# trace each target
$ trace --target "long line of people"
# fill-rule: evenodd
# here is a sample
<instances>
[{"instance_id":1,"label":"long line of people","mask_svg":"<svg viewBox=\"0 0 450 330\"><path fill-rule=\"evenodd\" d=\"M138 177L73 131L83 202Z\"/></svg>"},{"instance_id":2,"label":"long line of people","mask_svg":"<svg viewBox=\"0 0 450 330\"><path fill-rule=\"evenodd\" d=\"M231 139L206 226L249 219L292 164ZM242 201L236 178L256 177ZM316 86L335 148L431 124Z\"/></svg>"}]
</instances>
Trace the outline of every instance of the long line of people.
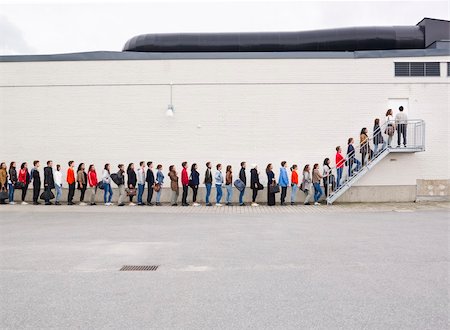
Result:
<instances>
[{"instance_id":1,"label":"long line of people","mask_svg":"<svg viewBox=\"0 0 450 330\"><path fill-rule=\"evenodd\" d=\"M386 112L385 132L381 131L379 118L374 120L373 139L369 139L367 127L361 130L359 150L361 154L361 161L357 158L353 138L348 138L346 158L342 153L341 145L336 147L335 162L336 166L333 170L329 157L324 159L321 172L318 163L313 165L312 172L309 164L304 165L301 182L299 178L298 165L294 163L290 168L291 175L289 180L286 160L281 163L277 182L272 163L266 166L267 184L267 203L270 207L276 204L276 194L280 192L280 205L286 205L287 187L291 187L290 205L295 205L298 189L305 194L305 205L310 205L312 198L315 205L319 205L319 201L323 194L327 196L340 187L343 179L344 166L348 168L348 178L350 178L387 147L391 147L392 138L397 130L397 148L401 145L401 137L406 148L407 118L402 106L394 120L391 108ZM97 190L103 190L104 205L112 205L113 188L112 183L116 184L119 191L118 206L124 206L126 197L129 197L129 205L161 205L161 194L165 178L162 164L156 166L156 176L153 170L153 162L140 162L136 170L134 163L130 163L125 171L125 164L119 164L117 172L113 173L109 163L104 165L101 178L99 180L94 164L89 165L87 173L85 163L80 163L75 173L74 161L69 161L66 176L68 190L67 205L73 205L76 188L80 191L79 205L87 205L84 196L89 188L89 205L95 205ZM25 200L30 182L33 187L33 204L40 205L39 198L47 205L52 205L51 200L55 199L55 205L61 204L63 182L62 178L61 165L57 164L54 170L52 160L47 161L44 171L43 190L41 195L40 162L36 159L30 172L26 162L22 163L17 173L15 161L10 163L9 170L4 162L0 164L0 203L14 204L14 190L21 190L22 204L28 204ZM222 172L222 164L217 164L213 177L211 162L207 162L203 182L206 188L205 205L212 206L211 197L213 182L216 189L215 206L222 207L223 186L226 192L225 205L232 205L233 185L239 192L239 205L245 206L244 196L247 185L246 162L241 163L238 178L233 181L233 169L231 165L226 166L225 177ZM192 204L198 207L197 197L200 181L197 163L192 164L188 173L188 163L183 161L181 173L182 206L188 206L189 187L192 191ZM259 177L260 173L257 164L252 164L250 172L249 186L252 191L252 206L259 206L256 202L259 191L264 189ZM179 175L175 165L171 165L167 176L170 180L171 196L171 206L177 206L179 197ZM143 199L146 184L148 189L146 203ZM383 133L388 137L387 145L384 140ZM153 194L156 193L155 204L153 202ZM137 204L133 203L136 195ZM373 149L369 146L372 140ZM56 196L52 193L55 188ZM321 181L325 191L322 190Z\"/></svg>"}]
</instances>

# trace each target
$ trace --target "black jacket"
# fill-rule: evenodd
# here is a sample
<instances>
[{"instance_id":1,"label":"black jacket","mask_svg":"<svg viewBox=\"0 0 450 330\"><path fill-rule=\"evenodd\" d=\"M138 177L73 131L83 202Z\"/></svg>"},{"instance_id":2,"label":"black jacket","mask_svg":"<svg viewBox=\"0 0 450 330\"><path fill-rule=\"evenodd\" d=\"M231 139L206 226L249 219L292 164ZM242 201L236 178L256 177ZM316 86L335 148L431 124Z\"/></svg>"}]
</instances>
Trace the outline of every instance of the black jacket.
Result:
<instances>
[{"instance_id":1,"label":"black jacket","mask_svg":"<svg viewBox=\"0 0 450 330\"><path fill-rule=\"evenodd\" d=\"M245 169L243 168L241 168L239 175L239 179L245 183L243 184L247 184L246 175Z\"/></svg>"},{"instance_id":2,"label":"black jacket","mask_svg":"<svg viewBox=\"0 0 450 330\"><path fill-rule=\"evenodd\" d=\"M32 174L33 186L35 187L39 187L41 186L41 182L39 170L33 168L32 170Z\"/></svg>"},{"instance_id":3,"label":"black jacket","mask_svg":"<svg viewBox=\"0 0 450 330\"><path fill-rule=\"evenodd\" d=\"M212 174L211 169L208 168L205 173L205 178L204 180L205 184L212 184Z\"/></svg>"},{"instance_id":4,"label":"black jacket","mask_svg":"<svg viewBox=\"0 0 450 330\"><path fill-rule=\"evenodd\" d=\"M155 179L153 171L151 169L147 169L146 179L146 183L147 182L149 186L151 186L155 184Z\"/></svg>"},{"instance_id":5,"label":"black jacket","mask_svg":"<svg viewBox=\"0 0 450 330\"><path fill-rule=\"evenodd\" d=\"M119 170L117 173L118 180L118 182L119 180L118 185L124 185L125 183L125 178L123 174L125 173Z\"/></svg>"},{"instance_id":6,"label":"black jacket","mask_svg":"<svg viewBox=\"0 0 450 330\"><path fill-rule=\"evenodd\" d=\"M135 171L131 169L129 169L128 171L127 169L128 182L128 186L131 185L134 187L136 186L137 182L137 177Z\"/></svg>"},{"instance_id":7,"label":"black jacket","mask_svg":"<svg viewBox=\"0 0 450 330\"><path fill-rule=\"evenodd\" d=\"M250 172L251 177L250 180L250 185L251 189L258 189L260 184L259 180L259 176L257 170L255 169L251 169Z\"/></svg>"},{"instance_id":8,"label":"black jacket","mask_svg":"<svg viewBox=\"0 0 450 330\"><path fill-rule=\"evenodd\" d=\"M53 171L51 167L45 167L44 170L44 186L50 189L54 189L55 187L53 173Z\"/></svg>"},{"instance_id":9,"label":"black jacket","mask_svg":"<svg viewBox=\"0 0 450 330\"><path fill-rule=\"evenodd\" d=\"M17 172L15 168L10 168L9 171L9 176L12 183L14 184L18 181Z\"/></svg>"}]
</instances>

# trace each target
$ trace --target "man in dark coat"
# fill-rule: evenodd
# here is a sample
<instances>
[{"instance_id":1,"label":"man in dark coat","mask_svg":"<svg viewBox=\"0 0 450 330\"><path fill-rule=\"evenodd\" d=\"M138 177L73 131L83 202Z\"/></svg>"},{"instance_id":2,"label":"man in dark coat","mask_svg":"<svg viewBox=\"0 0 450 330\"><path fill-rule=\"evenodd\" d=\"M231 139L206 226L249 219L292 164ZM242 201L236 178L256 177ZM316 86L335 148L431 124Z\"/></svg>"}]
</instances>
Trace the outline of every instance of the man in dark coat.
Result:
<instances>
[{"instance_id":1,"label":"man in dark coat","mask_svg":"<svg viewBox=\"0 0 450 330\"><path fill-rule=\"evenodd\" d=\"M53 205L50 201L49 196L51 192L51 190L55 188L53 173L53 163L50 159L48 162L47 160L47 167L44 168L44 191L46 192L45 205Z\"/></svg>"},{"instance_id":2,"label":"man in dark coat","mask_svg":"<svg viewBox=\"0 0 450 330\"><path fill-rule=\"evenodd\" d=\"M244 184L244 188L241 192L240 190L239 201L240 206L245 206L243 199L245 192L245 187L247 182L246 177L246 171L245 173L246 167L246 162L241 162L241 168L239 174L239 178Z\"/></svg>"},{"instance_id":3,"label":"man in dark coat","mask_svg":"<svg viewBox=\"0 0 450 330\"><path fill-rule=\"evenodd\" d=\"M36 205L41 204L38 200L40 191L41 183L39 171L40 162L36 160L33 163L33 168L31 171L31 176L33 183L33 204Z\"/></svg>"},{"instance_id":4,"label":"man in dark coat","mask_svg":"<svg viewBox=\"0 0 450 330\"><path fill-rule=\"evenodd\" d=\"M155 179L153 171L153 164L150 160L148 163L147 161L147 167L148 167L146 175L146 181L148 184L148 190L147 201L147 205L152 206L153 206L152 199L154 186L155 184Z\"/></svg>"}]
</instances>

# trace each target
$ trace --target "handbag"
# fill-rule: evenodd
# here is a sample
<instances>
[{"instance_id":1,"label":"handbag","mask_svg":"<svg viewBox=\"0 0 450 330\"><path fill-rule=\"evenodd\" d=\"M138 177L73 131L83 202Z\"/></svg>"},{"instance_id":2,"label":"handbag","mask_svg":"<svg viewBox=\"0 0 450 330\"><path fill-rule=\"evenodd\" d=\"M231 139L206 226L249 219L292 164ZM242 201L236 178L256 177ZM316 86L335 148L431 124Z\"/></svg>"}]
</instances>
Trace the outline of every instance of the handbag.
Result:
<instances>
[{"instance_id":1,"label":"handbag","mask_svg":"<svg viewBox=\"0 0 450 330\"><path fill-rule=\"evenodd\" d=\"M9 198L8 193L5 191L0 191L0 201L3 201Z\"/></svg>"},{"instance_id":2,"label":"handbag","mask_svg":"<svg viewBox=\"0 0 450 330\"><path fill-rule=\"evenodd\" d=\"M237 179L236 181L235 179L234 185L240 192L244 190L245 189L245 185L243 181L239 179Z\"/></svg>"},{"instance_id":3,"label":"handbag","mask_svg":"<svg viewBox=\"0 0 450 330\"><path fill-rule=\"evenodd\" d=\"M97 188L101 189L99 190L104 190L104 182L103 181L99 181L97 184Z\"/></svg>"},{"instance_id":4,"label":"handbag","mask_svg":"<svg viewBox=\"0 0 450 330\"><path fill-rule=\"evenodd\" d=\"M19 181L15 183L14 186L15 189L21 189L25 188L25 183L24 183L20 181Z\"/></svg>"},{"instance_id":5,"label":"handbag","mask_svg":"<svg viewBox=\"0 0 450 330\"><path fill-rule=\"evenodd\" d=\"M385 134L387 134L389 136L393 136L394 134L394 127L392 125L388 125L386 129L385 130Z\"/></svg>"},{"instance_id":6,"label":"handbag","mask_svg":"<svg viewBox=\"0 0 450 330\"><path fill-rule=\"evenodd\" d=\"M263 190L264 188L264 187L261 183L257 182L256 184L257 186L257 190Z\"/></svg>"},{"instance_id":7,"label":"handbag","mask_svg":"<svg viewBox=\"0 0 450 330\"><path fill-rule=\"evenodd\" d=\"M269 186L269 190L271 194L279 193L280 191L280 185L275 183Z\"/></svg>"},{"instance_id":8,"label":"handbag","mask_svg":"<svg viewBox=\"0 0 450 330\"><path fill-rule=\"evenodd\" d=\"M158 182L157 184L155 184L153 189L154 189L155 192L159 192L161 190L161 186Z\"/></svg>"},{"instance_id":9,"label":"handbag","mask_svg":"<svg viewBox=\"0 0 450 330\"><path fill-rule=\"evenodd\" d=\"M51 190L46 190L40 195L40 199L43 200L48 200L46 199L50 200L55 198L55 196Z\"/></svg>"},{"instance_id":10,"label":"handbag","mask_svg":"<svg viewBox=\"0 0 450 330\"><path fill-rule=\"evenodd\" d=\"M126 189L127 195L128 196L135 196L136 194L136 189L134 188L128 188Z\"/></svg>"}]
</instances>

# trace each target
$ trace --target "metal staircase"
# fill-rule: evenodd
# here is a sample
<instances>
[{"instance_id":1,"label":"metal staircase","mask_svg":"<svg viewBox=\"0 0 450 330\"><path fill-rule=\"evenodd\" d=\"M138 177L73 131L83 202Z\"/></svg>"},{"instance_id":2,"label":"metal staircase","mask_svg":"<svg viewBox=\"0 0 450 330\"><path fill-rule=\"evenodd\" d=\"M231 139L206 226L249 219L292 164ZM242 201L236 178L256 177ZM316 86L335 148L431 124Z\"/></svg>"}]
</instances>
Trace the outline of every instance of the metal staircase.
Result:
<instances>
[{"instance_id":1,"label":"metal staircase","mask_svg":"<svg viewBox=\"0 0 450 330\"><path fill-rule=\"evenodd\" d=\"M404 127L406 130L407 143L406 147L404 146L397 147L397 129L392 139L391 146L387 146L388 137L386 133L385 133L388 123L383 124L380 128L383 137L386 144L382 146L380 150L365 162L364 166L354 169L350 174L348 166L350 165L354 166L351 161L352 157L356 157L357 154L361 154L360 150L365 147L365 144L356 146L353 154L345 156L345 165L343 169L343 178L340 186L326 196L326 200L328 205L332 204L375 166L385 158L389 153L413 153L425 151L425 122L422 120L408 120ZM369 137L369 142L370 149L373 149L373 135ZM330 170L336 172L337 167L335 167Z\"/></svg>"}]
</instances>

